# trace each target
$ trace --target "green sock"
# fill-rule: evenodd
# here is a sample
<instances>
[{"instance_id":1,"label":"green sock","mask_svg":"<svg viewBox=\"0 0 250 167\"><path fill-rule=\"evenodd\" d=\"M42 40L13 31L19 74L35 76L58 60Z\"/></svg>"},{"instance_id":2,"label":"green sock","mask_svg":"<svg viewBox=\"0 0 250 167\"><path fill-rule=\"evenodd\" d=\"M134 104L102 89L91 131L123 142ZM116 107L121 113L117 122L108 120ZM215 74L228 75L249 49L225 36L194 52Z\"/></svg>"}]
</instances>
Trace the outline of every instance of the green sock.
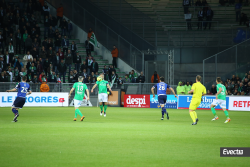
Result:
<instances>
[{"instance_id":1,"label":"green sock","mask_svg":"<svg viewBox=\"0 0 250 167\"><path fill-rule=\"evenodd\" d=\"M82 117L83 116L79 109L76 109L75 112Z\"/></svg>"},{"instance_id":2,"label":"green sock","mask_svg":"<svg viewBox=\"0 0 250 167\"><path fill-rule=\"evenodd\" d=\"M216 113L216 111L214 107L212 107L211 110L215 117L218 117Z\"/></svg>"},{"instance_id":3,"label":"green sock","mask_svg":"<svg viewBox=\"0 0 250 167\"><path fill-rule=\"evenodd\" d=\"M105 105L104 106L104 113L106 113L107 107L109 106Z\"/></svg>"},{"instance_id":4,"label":"green sock","mask_svg":"<svg viewBox=\"0 0 250 167\"><path fill-rule=\"evenodd\" d=\"M100 105L101 113L103 110L103 104Z\"/></svg>"},{"instance_id":5,"label":"green sock","mask_svg":"<svg viewBox=\"0 0 250 167\"><path fill-rule=\"evenodd\" d=\"M75 118L77 118L77 113L75 109Z\"/></svg>"},{"instance_id":6,"label":"green sock","mask_svg":"<svg viewBox=\"0 0 250 167\"><path fill-rule=\"evenodd\" d=\"M228 120L229 118L229 114L227 110L224 111L224 112L227 118Z\"/></svg>"}]
</instances>

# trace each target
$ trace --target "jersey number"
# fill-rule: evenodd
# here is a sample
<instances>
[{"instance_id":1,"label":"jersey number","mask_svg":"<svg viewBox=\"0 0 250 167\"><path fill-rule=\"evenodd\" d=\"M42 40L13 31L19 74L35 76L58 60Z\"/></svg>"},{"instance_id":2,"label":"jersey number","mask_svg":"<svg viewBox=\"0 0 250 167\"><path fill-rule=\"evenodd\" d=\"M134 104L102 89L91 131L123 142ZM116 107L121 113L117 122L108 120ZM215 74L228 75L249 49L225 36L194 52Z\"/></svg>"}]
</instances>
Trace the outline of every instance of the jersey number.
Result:
<instances>
[{"instance_id":1,"label":"jersey number","mask_svg":"<svg viewBox=\"0 0 250 167\"><path fill-rule=\"evenodd\" d=\"M163 86L159 86L159 90L165 90L165 87Z\"/></svg>"},{"instance_id":2,"label":"jersey number","mask_svg":"<svg viewBox=\"0 0 250 167\"><path fill-rule=\"evenodd\" d=\"M83 86L76 86L78 87L78 91L83 91Z\"/></svg>"},{"instance_id":3,"label":"jersey number","mask_svg":"<svg viewBox=\"0 0 250 167\"><path fill-rule=\"evenodd\" d=\"M25 87L21 87L22 91L21 89L21 93L27 93L27 89L29 89Z\"/></svg>"}]
</instances>

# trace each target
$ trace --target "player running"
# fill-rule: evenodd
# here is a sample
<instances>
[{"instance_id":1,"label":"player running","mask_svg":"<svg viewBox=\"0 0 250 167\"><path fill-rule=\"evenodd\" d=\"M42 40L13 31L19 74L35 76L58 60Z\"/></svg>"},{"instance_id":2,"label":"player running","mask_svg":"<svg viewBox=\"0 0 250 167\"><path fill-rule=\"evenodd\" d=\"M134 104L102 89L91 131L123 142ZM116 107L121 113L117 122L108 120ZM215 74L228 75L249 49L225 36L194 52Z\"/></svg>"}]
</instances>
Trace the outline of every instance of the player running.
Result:
<instances>
[{"instance_id":1,"label":"player running","mask_svg":"<svg viewBox=\"0 0 250 167\"><path fill-rule=\"evenodd\" d=\"M72 92L75 90L74 102L75 112L75 118L72 120L75 121L77 120L77 115L80 115L81 116L81 120L82 122L85 117L78 108L80 107L83 99L84 99L85 91L86 89L87 95L87 100L89 100L89 92L86 84L82 83L83 79L83 77L81 76L78 77L78 82L74 83L73 87L72 88L69 93L69 96L68 97L70 98Z\"/></svg>"},{"instance_id":2,"label":"player running","mask_svg":"<svg viewBox=\"0 0 250 167\"><path fill-rule=\"evenodd\" d=\"M32 93L30 89L30 86L27 82L26 84L27 77L25 76L22 77L22 82L18 83L15 88L14 88L10 90L5 91L8 92L13 92L17 90L18 90L17 96L12 106L12 111L15 115L15 116L12 122L18 122L17 117L19 117L19 114L18 109L22 109L22 108L24 105L26 100L26 96L31 94Z\"/></svg>"},{"instance_id":3,"label":"player running","mask_svg":"<svg viewBox=\"0 0 250 167\"><path fill-rule=\"evenodd\" d=\"M100 106L101 112L100 114L102 117L103 105L102 103L104 103L104 117L106 117L107 104L108 100L108 96L107 87L111 93L112 91L107 80L106 82L104 79L104 75L102 74L99 76L103 79L101 81L97 81L96 83L91 90L91 93L93 93L93 91L96 87L97 85L99 90L98 98Z\"/></svg>"},{"instance_id":4,"label":"player running","mask_svg":"<svg viewBox=\"0 0 250 167\"><path fill-rule=\"evenodd\" d=\"M217 105L221 105L220 106L224 112L225 116L226 114L227 120L223 123L227 123L231 121L231 118L230 120L229 115L226 109L226 97L227 91L225 86L221 83L222 81L220 77L217 77L216 81L217 85L217 89L216 100L212 102L210 109L211 107L211 110L215 117L211 120L214 121L219 119L219 117L217 115L214 107L216 107Z\"/></svg>"},{"instance_id":5,"label":"player running","mask_svg":"<svg viewBox=\"0 0 250 167\"><path fill-rule=\"evenodd\" d=\"M201 77L202 76L198 75L196 77L196 83L193 84L190 91L187 93L193 93L193 95L189 108L189 112L191 117L193 121L192 125L197 125L198 120L196 111L195 111L200 104L201 103L202 95L203 97L206 93L206 89L205 86L200 83L201 79Z\"/></svg>"},{"instance_id":6,"label":"player running","mask_svg":"<svg viewBox=\"0 0 250 167\"><path fill-rule=\"evenodd\" d=\"M167 100L167 97L166 92L168 87L172 92L176 98L177 98L177 97L173 88L171 88L168 84L164 83L164 77L160 77L160 83L155 84L151 89L151 91L153 95L154 99L155 98L154 89L157 88L158 101L162 109L162 116L161 120L165 119L164 118L164 113L166 113L167 117L168 121L169 120L169 116L167 110L166 112L165 104Z\"/></svg>"}]
</instances>

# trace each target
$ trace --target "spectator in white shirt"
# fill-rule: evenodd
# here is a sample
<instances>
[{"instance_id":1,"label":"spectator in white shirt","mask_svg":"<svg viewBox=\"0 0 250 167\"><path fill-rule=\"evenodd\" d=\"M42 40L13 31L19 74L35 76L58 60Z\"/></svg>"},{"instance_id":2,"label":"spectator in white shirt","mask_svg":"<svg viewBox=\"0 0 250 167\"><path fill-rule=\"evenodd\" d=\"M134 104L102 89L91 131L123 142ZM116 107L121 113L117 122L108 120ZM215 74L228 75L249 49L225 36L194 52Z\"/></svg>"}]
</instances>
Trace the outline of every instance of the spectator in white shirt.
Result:
<instances>
[{"instance_id":1,"label":"spectator in white shirt","mask_svg":"<svg viewBox=\"0 0 250 167\"><path fill-rule=\"evenodd\" d=\"M23 60L28 61L26 60L32 59L33 62L33 57L28 50L27 55L24 56Z\"/></svg>"}]
</instances>

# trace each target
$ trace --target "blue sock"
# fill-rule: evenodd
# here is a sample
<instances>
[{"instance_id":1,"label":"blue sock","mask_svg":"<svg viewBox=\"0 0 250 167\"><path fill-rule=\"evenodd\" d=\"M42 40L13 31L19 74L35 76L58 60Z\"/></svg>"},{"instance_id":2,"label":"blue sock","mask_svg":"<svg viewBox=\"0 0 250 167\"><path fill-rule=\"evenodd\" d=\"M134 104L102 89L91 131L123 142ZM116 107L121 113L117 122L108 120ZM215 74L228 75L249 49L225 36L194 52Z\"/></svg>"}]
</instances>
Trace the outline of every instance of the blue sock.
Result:
<instances>
[{"instance_id":1,"label":"blue sock","mask_svg":"<svg viewBox=\"0 0 250 167\"><path fill-rule=\"evenodd\" d=\"M166 108L164 107L163 106L162 110L165 114L166 112Z\"/></svg>"},{"instance_id":2,"label":"blue sock","mask_svg":"<svg viewBox=\"0 0 250 167\"><path fill-rule=\"evenodd\" d=\"M17 111L14 107L12 110L12 111L15 115L18 114L18 109Z\"/></svg>"},{"instance_id":3,"label":"blue sock","mask_svg":"<svg viewBox=\"0 0 250 167\"><path fill-rule=\"evenodd\" d=\"M162 117L164 117L164 108L162 108Z\"/></svg>"}]
</instances>

